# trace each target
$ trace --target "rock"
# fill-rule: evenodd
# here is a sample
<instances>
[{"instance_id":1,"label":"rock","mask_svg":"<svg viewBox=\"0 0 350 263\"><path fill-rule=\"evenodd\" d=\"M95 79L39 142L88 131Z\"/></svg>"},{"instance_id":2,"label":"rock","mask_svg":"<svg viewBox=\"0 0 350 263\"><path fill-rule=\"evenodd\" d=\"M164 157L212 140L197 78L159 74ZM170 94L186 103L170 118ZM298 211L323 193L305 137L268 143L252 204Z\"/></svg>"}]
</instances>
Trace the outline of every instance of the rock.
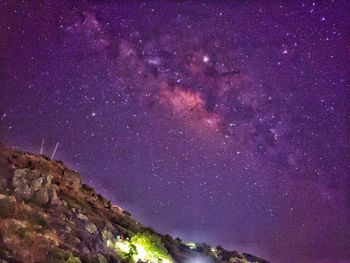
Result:
<instances>
[{"instance_id":1,"label":"rock","mask_svg":"<svg viewBox=\"0 0 350 263\"><path fill-rule=\"evenodd\" d=\"M75 240L76 244L80 244L81 242L81 240L79 238L75 237Z\"/></svg>"},{"instance_id":2,"label":"rock","mask_svg":"<svg viewBox=\"0 0 350 263\"><path fill-rule=\"evenodd\" d=\"M96 233L97 229L97 227L94 223L90 222L87 222L84 227L90 234L92 234Z\"/></svg>"},{"instance_id":3,"label":"rock","mask_svg":"<svg viewBox=\"0 0 350 263\"><path fill-rule=\"evenodd\" d=\"M55 187L53 187L50 192L50 203L51 205L55 205L57 206L62 204L62 201L58 198L57 193L57 191Z\"/></svg>"},{"instance_id":4,"label":"rock","mask_svg":"<svg viewBox=\"0 0 350 263\"><path fill-rule=\"evenodd\" d=\"M49 195L48 191L46 187L44 187L40 189L35 193L35 197L33 198L33 202L34 201L40 205L46 205L49 201Z\"/></svg>"},{"instance_id":5,"label":"rock","mask_svg":"<svg viewBox=\"0 0 350 263\"><path fill-rule=\"evenodd\" d=\"M40 205L45 205L49 202L52 185L52 180L53 176L49 175L43 175L40 171L36 169L32 170L26 168L22 169L15 169L12 184L14 188L15 195L27 201L31 199Z\"/></svg>"},{"instance_id":6,"label":"rock","mask_svg":"<svg viewBox=\"0 0 350 263\"><path fill-rule=\"evenodd\" d=\"M114 233L116 231L116 227L114 226L113 225L111 222L107 221L105 225L106 229L107 229L111 232Z\"/></svg>"},{"instance_id":7,"label":"rock","mask_svg":"<svg viewBox=\"0 0 350 263\"><path fill-rule=\"evenodd\" d=\"M97 194L97 197L99 201L104 207L109 209L109 207L110 209L112 205L111 201L108 200L101 195L99 194Z\"/></svg>"},{"instance_id":8,"label":"rock","mask_svg":"<svg viewBox=\"0 0 350 263\"><path fill-rule=\"evenodd\" d=\"M38 177L40 178L36 178L32 180L31 184L32 186L34 191L38 191L42 185L44 181L44 178L42 177Z\"/></svg>"},{"instance_id":9,"label":"rock","mask_svg":"<svg viewBox=\"0 0 350 263\"><path fill-rule=\"evenodd\" d=\"M89 219L87 216L81 213L78 213L76 216L77 218L84 221L88 221Z\"/></svg>"},{"instance_id":10,"label":"rock","mask_svg":"<svg viewBox=\"0 0 350 263\"><path fill-rule=\"evenodd\" d=\"M0 175L1 173L0 180L0 191L3 192L5 191L3 190L5 190L7 186L7 182L6 177L2 175L1 170L0 171Z\"/></svg>"},{"instance_id":11,"label":"rock","mask_svg":"<svg viewBox=\"0 0 350 263\"><path fill-rule=\"evenodd\" d=\"M24 180L26 180L26 176L29 171L29 169L16 169L14 172L14 174L12 182L13 187L17 188L18 187L22 186Z\"/></svg>"},{"instance_id":12,"label":"rock","mask_svg":"<svg viewBox=\"0 0 350 263\"><path fill-rule=\"evenodd\" d=\"M81 181L80 176L77 172L73 171L74 170L65 169L62 176L61 183L62 187L66 188L67 189L69 193L73 195L78 193L80 189L81 185Z\"/></svg>"},{"instance_id":13,"label":"rock","mask_svg":"<svg viewBox=\"0 0 350 263\"><path fill-rule=\"evenodd\" d=\"M65 232L70 233L72 230L72 228L68 226L65 227Z\"/></svg>"},{"instance_id":14,"label":"rock","mask_svg":"<svg viewBox=\"0 0 350 263\"><path fill-rule=\"evenodd\" d=\"M78 250L80 250L82 254L89 255L90 254L90 250L88 249L89 248L84 245L82 245L80 249Z\"/></svg>"},{"instance_id":15,"label":"rock","mask_svg":"<svg viewBox=\"0 0 350 263\"><path fill-rule=\"evenodd\" d=\"M107 263L108 261L107 260L103 255L99 254L97 256L97 262L100 263Z\"/></svg>"},{"instance_id":16,"label":"rock","mask_svg":"<svg viewBox=\"0 0 350 263\"><path fill-rule=\"evenodd\" d=\"M44 182L45 180L45 175L42 174L39 170L35 169L33 170L32 170L26 175L29 180L31 180L31 184L33 188L35 191L39 190L39 189Z\"/></svg>"},{"instance_id":17,"label":"rock","mask_svg":"<svg viewBox=\"0 0 350 263\"><path fill-rule=\"evenodd\" d=\"M33 195L33 191L30 186L29 179L28 181L27 174L28 174L30 170L28 169L17 169L14 171L14 175L12 180L12 184L14 188L14 192L16 196L20 198L25 200L29 200Z\"/></svg>"},{"instance_id":18,"label":"rock","mask_svg":"<svg viewBox=\"0 0 350 263\"><path fill-rule=\"evenodd\" d=\"M159 239L173 257L174 262L184 262L195 253L212 258L216 263L241 262L268 263L249 255L226 251L218 247L213 248L203 245L196 251L185 248L181 240L175 240L167 235L160 235L150 228L145 227L128 216L122 215L122 209L116 205L112 206L110 202L89 186L81 186L80 177L75 171L65 168L62 164L39 155L6 150L0 154L0 255L10 262L80 262L79 257L84 261L101 263L112 262L121 262L117 252L113 247L119 241L129 242L133 235L148 231ZM53 250L59 251L60 258L45 257ZM61 261L52 261L59 258Z\"/></svg>"},{"instance_id":19,"label":"rock","mask_svg":"<svg viewBox=\"0 0 350 263\"><path fill-rule=\"evenodd\" d=\"M101 231L102 236L104 240L110 240L114 237L112 233L105 228Z\"/></svg>"},{"instance_id":20,"label":"rock","mask_svg":"<svg viewBox=\"0 0 350 263\"><path fill-rule=\"evenodd\" d=\"M45 176L45 179L46 185L51 186L52 185L53 177L53 176L49 174Z\"/></svg>"}]
</instances>

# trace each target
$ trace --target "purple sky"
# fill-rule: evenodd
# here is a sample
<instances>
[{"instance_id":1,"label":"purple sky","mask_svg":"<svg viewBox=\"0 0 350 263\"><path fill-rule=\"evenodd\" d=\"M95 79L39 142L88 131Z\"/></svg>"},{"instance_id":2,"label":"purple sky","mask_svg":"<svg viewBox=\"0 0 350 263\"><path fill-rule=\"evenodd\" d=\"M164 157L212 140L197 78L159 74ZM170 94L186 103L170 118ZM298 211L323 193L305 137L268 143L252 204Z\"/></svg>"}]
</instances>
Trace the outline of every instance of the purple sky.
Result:
<instances>
[{"instance_id":1,"label":"purple sky","mask_svg":"<svg viewBox=\"0 0 350 263\"><path fill-rule=\"evenodd\" d=\"M38 153L42 138L46 139L45 150L49 156L56 142L60 143L56 157L81 172L86 182L133 214L135 218L159 231L188 240L202 241L252 253L276 262L291 263L350 263L350 124L349 60L350 54L350 1L150 1L146 3L139 1L4 1L0 5L0 138L5 144Z\"/></svg>"}]
</instances>

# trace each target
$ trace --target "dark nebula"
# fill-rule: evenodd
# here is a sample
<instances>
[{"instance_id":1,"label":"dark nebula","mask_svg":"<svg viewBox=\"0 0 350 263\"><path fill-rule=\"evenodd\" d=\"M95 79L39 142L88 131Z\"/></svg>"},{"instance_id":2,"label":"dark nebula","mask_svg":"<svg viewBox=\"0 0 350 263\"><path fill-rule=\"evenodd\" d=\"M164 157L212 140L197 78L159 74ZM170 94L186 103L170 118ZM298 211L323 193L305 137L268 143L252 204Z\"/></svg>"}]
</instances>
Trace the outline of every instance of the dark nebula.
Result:
<instances>
[{"instance_id":1,"label":"dark nebula","mask_svg":"<svg viewBox=\"0 0 350 263\"><path fill-rule=\"evenodd\" d=\"M111 1L3 1L0 5L0 139L5 144L22 149L37 152L45 138L45 154L50 155L55 145L59 141L56 157L82 173L86 182L132 213L134 217L162 232L188 240L201 241L251 253L277 262L316 263L349 262L350 258L350 126L349 65L350 49L350 1Z\"/></svg>"}]
</instances>

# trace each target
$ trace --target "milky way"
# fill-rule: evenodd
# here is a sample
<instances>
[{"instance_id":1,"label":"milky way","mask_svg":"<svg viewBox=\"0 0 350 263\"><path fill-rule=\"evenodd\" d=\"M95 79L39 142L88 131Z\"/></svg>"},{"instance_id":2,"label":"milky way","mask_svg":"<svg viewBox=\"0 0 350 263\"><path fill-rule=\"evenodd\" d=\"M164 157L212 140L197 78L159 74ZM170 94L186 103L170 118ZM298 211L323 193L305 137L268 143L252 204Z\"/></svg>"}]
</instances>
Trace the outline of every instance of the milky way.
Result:
<instances>
[{"instance_id":1,"label":"milky way","mask_svg":"<svg viewBox=\"0 0 350 263\"><path fill-rule=\"evenodd\" d=\"M45 138L45 154L50 155L57 141L59 145L56 157L82 173L86 182L133 214L135 218L159 231L190 240L222 245L226 248L246 251L277 262L348 262L350 258L350 151L349 147L350 99L349 93L350 3L340 1L207 1L154 1L148 2L130 1L2 1L0 5L0 140L7 145L36 152L40 149L41 140Z\"/></svg>"}]
</instances>

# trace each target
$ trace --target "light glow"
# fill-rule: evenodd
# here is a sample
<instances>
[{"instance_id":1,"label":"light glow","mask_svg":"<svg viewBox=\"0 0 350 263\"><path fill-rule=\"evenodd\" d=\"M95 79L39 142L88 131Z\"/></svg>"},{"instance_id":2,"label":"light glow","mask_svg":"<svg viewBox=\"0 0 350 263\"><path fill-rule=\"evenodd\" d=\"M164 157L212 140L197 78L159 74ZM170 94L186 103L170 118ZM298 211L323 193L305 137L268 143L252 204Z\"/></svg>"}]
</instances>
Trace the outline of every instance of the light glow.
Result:
<instances>
[{"instance_id":1,"label":"light glow","mask_svg":"<svg viewBox=\"0 0 350 263\"><path fill-rule=\"evenodd\" d=\"M122 258L131 260L133 262L139 262L139 261L151 263L160 263L158 262L167 263L173 263L173 261L161 242L161 239L157 236L153 234L147 233L139 233L132 237L130 241L125 239L117 239L114 243L109 240L107 242L107 246L115 250L117 254L121 256Z\"/></svg>"}]
</instances>

